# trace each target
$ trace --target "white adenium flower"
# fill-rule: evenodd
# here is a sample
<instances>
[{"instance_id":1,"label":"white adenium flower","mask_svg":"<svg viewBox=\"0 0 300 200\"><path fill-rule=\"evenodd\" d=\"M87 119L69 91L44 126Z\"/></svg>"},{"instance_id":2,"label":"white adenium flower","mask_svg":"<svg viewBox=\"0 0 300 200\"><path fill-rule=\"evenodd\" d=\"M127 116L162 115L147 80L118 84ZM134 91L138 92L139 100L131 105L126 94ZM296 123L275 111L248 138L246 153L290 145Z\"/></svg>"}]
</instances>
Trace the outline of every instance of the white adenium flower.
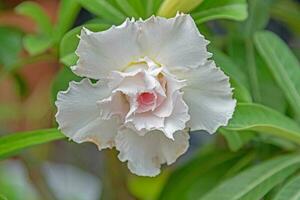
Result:
<instances>
[{"instance_id":1,"label":"white adenium flower","mask_svg":"<svg viewBox=\"0 0 300 200\"><path fill-rule=\"evenodd\" d=\"M97 144L99 150L114 147L120 152L119 157L120 161L128 161L128 168L135 174L147 176L154 176L160 173L160 166L164 163L171 164L186 151L189 145L189 130L205 130L210 133L214 133L218 127L227 124L233 113L236 102L233 98L228 78L215 64L212 60L207 60L212 56L207 51L206 47L208 43L199 32L192 18L188 15L178 14L175 18L168 19L157 17L152 17L144 21L140 20L136 21L127 19L122 25L113 27L103 32L92 32L83 28L80 37L79 45L76 52L79 57L78 65L71 67L74 73L85 78L80 82L71 82L68 90L59 93L56 103L58 110L56 117L60 130L71 139L78 143L89 141ZM87 78L98 79L97 83L93 84Z\"/></svg>"}]
</instances>

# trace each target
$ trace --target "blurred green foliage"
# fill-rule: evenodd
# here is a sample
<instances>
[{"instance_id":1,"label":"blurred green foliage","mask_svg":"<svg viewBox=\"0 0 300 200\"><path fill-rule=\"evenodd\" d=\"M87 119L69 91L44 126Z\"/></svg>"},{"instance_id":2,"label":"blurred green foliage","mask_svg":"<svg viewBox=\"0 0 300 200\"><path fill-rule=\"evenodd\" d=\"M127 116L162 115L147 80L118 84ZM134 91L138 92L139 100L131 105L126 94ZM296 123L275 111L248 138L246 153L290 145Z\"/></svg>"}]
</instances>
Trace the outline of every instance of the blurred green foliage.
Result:
<instances>
[{"instance_id":1,"label":"blurred green foliage","mask_svg":"<svg viewBox=\"0 0 300 200\"><path fill-rule=\"evenodd\" d=\"M228 126L220 128L216 137L208 144L196 150L189 160L167 170L161 175L155 178L147 178L131 176L125 179L127 186L126 190L133 196L139 199L150 200L186 199L221 200L299 199L299 180L300 161L299 157L300 135L300 67L299 62L300 6L299 1L289 0L222 0L184 0L180 1L172 0L61 0L57 15L57 19L54 24L39 3L27 1L15 6L15 13L32 18L38 29L33 33L27 34L14 27L0 26L0 81L7 76L11 76L18 88L20 96L27 96L28 85L18 70L27 64L46 60L50 57L60 62L61 66L52 82L52 88L49 92L53 103L58 91L67 89L69 81L81 79L72 73L69 67L75 64L78 58L75 53L79 40L78 36L82 27L95 31L102 31L119 24L129 17L145 19L152 15L158 15L170 17L181 11L191 14L200 30L211 43L209 47L218 66L229 76L238 104L233 118ZM25 148L64 138L56 129L10 134L0 138L0 158L3 159L19 153ZM8 199L17 200L20 189L7 179L1 179L5 170L0 168L0 199L4 196ZM12 105L0 105L0 119L10 119L19 115L18 108ZM81 9L86 9L93 18L74 28L75 21ZM30 54L26 57L21 57L22 49ZM113 187L112 192L119 193L121 189ZM34 199L27 190L28 199ZM108 191L104 191L103 197L107 196Z\"/></svg>"}]
</instances>

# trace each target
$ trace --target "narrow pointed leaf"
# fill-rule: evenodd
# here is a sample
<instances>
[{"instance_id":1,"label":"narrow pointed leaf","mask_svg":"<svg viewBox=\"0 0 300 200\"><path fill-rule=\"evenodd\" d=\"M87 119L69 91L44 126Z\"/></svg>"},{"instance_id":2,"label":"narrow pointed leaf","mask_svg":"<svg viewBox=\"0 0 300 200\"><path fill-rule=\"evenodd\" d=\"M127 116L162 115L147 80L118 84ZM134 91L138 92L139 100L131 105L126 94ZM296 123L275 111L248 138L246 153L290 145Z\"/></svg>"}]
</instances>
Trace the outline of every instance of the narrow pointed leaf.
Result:
<instances>
[{"instance_id":1,"label":"narrow pointed leaf","mask_svg":"<svg viewBox=\"0 0 300 200\"><path fill-rule=\"evenodd\" d=\"M62 134L56 129L46 129L42 130L38 130L19 133L8 134L8 135L0 137L0 159L3 159L9 156L14 155L18 152L26 148L34 146L39 144L43 144L49 142L65 138L66 137Z\"/></svg>"},{"instance_id":2,"label":"narrow pointed leaf","mask_svg":"<svg viewBox=\"0 0 300 200\"><path fill-rule=\"evenodd\" d=\"M270 108L257 104L245 103L241 103L237 105L237 106L233 117L225 128L228 130L239 131L250 130L254 131L258 131L269 134L289 140L298 144L300 144L300 126L295 122L291 119L276 111Z\"/></svg>"},{"instance_id":3,"label":"narrow pointed leaf","mask_svg":"<svg viewBox=\"0 0 300 200\"><path fill-rule=\"evenodd\" d=\"M83 7L92 13L109 21L115 24L120 24L126 17L125 15L116 8L109 3L108 1L104 0L77 0Z\"/></svg>"},{"instance_id":4,"label":"narrow pointed leaf","mask_svg":"<svg viewBox=\"0 0 300 200\"><path fill-rule=\"evenodd\" d=\"M192 15L198 25L199 24L210 20L219 19L243 20L247 18L247 5L246 0L221 0L223 1L217 0L203 0L205 1L192 12Z\"/></svg>"},{"instance_id":5,"label":"narrow pointed leaf","mask_svg":"<svg viewBox=\"0 0 300 200\"><path fill-rule=\"evenodd\" d=\"M273 33L268 31L262 31L255 34L255 44L260 54L264 60L267 64L275 79L277 83L281 89L284 93L287 99L294 110L297 116L300 117L300 108L299 104L300 100L300 66L298 61L291 51L283 41L277 36Z\"/></svg>"},{"instance_id":6,"label":"narrow pointed leaf","mask_svg":"<svg viewBox=\"0 0 300 200\"><path fill-rule=\"evenodd\" d=\"M299 200L300 198L300 177L299 175L297 176L289 181L290 182L287 182L274 198L274 200Z\"/></svg>"},{"instance_id":7,"label":"narrow pointed leaf","mask_svg":"<svg viewBox=\"0 0 300 200\"><path fill-rule=\"evenodd\" d=\"M129 17L133 17L138 18L139 16L139 15L129 2L128 0L116 0L116 1L124 13Z\"/></svg>"},{"instance_id":8,"label":"narrow pointed leaf","mask_svg":"<svg viewBox=\"0 0 300 200\"><path fill-rule=\"evenodd\" d=\"M77 16L79 12L80 8L80 6L78 2L73 0L61 0L60 3L58 17L57 23L55 28L55 32L56 40L58 41L63 37L64 33L68 31L72 27Z\"/></svg>"},{"instance_id":9,"label":"narrow pointed leaf","mask_svg":"<svg viewBox=\"0 0 300 200\"><path fill-rule=\"evenodd\" d=\"M227 180L222 183L213 189L207 194L200 200L244 200L248 199L255 200L259 200L269 191L274 187L283 181L298 169L300 168L300 158L298 154L294 155L287 155L276 158L262 163L256 166L250 168L242 172L234 177Z\"/></svg>"}]
</instances>

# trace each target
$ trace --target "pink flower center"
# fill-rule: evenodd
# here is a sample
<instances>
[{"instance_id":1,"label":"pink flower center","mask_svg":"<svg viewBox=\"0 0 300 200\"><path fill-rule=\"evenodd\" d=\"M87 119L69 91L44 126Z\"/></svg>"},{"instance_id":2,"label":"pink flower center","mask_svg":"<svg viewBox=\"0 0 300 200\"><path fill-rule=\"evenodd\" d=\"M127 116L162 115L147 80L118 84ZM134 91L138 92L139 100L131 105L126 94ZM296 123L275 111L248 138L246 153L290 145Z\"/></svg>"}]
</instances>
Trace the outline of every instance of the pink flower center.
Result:
<instances>
[{"instance_id":1,"label":"pink flower center","mask_svg":"<svg viewBox=\"0 0 300 200\"><path fill-rule=\"evenodd\" d=\"M140 106L149 106L153 104L155 99L155 95L153 93L149 92L144 92L140 94L139 93L138 99L137 99Z\"/></svg>"}]
</instances>

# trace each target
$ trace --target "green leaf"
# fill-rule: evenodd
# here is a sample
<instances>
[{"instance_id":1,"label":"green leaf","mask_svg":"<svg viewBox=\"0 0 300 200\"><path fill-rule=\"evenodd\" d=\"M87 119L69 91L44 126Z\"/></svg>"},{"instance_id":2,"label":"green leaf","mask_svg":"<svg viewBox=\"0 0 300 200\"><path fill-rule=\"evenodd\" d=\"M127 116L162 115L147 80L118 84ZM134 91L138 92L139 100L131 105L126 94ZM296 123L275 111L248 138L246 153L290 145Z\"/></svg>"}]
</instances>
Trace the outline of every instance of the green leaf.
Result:
<instances>
[{"instance_id":1,"label":"green leaf","mask_svg":"<svg viewBox=\"0 0 300 200\"><path fill-rule=\"evenodd\" d=\"M160 7L158 11L158 15L160 16L167 17L167 18L175 16L177 12L189 13L191 11L201 4L204 1L202 0L183 0L185 1L179 0L164 0Z\"/></svg>"},{"instance_id":2,"label":"green leaf","mask_svg":"<svg viewBox=\"0 0 300 200\"><path fill-rule=\"evenodd\" d=\"M56 41L59 41L68 30L72 27L77 16L79 12L80 8L80 6L78 2L73 0L61 0L60 3L57 23L55 27L55 33Z\"/></svg>"},{"instance_id":3,"label":"green leaf","mask_svg":"<svg viewBox=\"0 0 300 200\"><path fill-rule=\"evenodd\" d=\"M196 23L199 24L210 20L219 19L220 19L243 20L247 18L247 4L245 0L221 0L223 1L217 0L205 0L201 5L192 12L192 15L195 20Z\"/></svg>"},{"instance_id":4,"label":"green leaf","mask_svg":"<svg viewBox=\"0 0 300 200\"><path fill-rule=\"evenodd\" d=\"M79 41L78 35L80 35L80 30L81 32L82 27L84 27L92 31L101 31L105 30L111 26L110 24L85 24L85 25L77 27L71 30L67 33L66 33L61 41L60 46L60 61L68 66L74 65L76 62L78 58L75 53L75 51L78 45Z\"/></svg>"},{"instance_id":5,"label":"green leaf","mask_svg":"<svg viewBox=\"0 0 300 200\"><path fill-rule=\"evenodd\" d=\"M300 198L300 188L299 190L300 182L300 177L299 175L297 176L289 181L290 182L287 182L274 198L274 200L299 200Z\"/></svg>"},{"instance_id":6,"label":"green leaf","mask_svg":"<svg viewBox=\"0 0 300 200\"><path fill-rule=\"evenodd\" d=\"M246 86L249 86L248 79L246 75L241 69L240 67L236 65L230 57L221 51L215 48L209 50L213 53L213 59L220 68L228 75L233 78L240 83Z\"/></svg>"},{"instance_id":7,"label":"green leaf","mask_svg":"<svg viewBox=\"0 0 300 200\"><path fill-rule=\"evenodd\" d=\"M19 57L19 55L22 49L22 33L19 31L15 29L6 27L0 27L0 65L4 65L5 69L9 69L12 65L16 63Z\"/></svg>"},{"instance_id":8,"label":"green leaf","mask_svg":"<svg viewBox=\"0 0 300 200\"><path fill-rule=\"evenodd\" d=\"M297 115L300 119L300 108L299 104L300 100L300 66L298 61L291 51L287 46L279 37L272 33L267 31L263 31L255 34L255 44L260 54L264 60L267 64L275 79L277 83L281 89L284 93L287 99Z\"/></svg>"},{"instance_id":9,"label":"green leaf","mask_svg":"<svg viewBox=\"0 0 300 200\"><path fill-rule=\"evenodd\" d=\"M240 30L242 30L242 32L241 33L247 36L253 35L255 31L263 29L267 24L269 20L269 10L272 0L262 0L264 1L258 0L250 0L252 1L248 1L248 7L249 13L247 20L242 24L241 25Z\"/></svg>"},{"instance_id":10,"label":"green leaf","mask_svg":"<svg viewBox=\"0 0 300 200\"><path fill-rule=\"evenodd\" d=\"M213 58L218 66L225 72L225 74L229 76L231 85L234 89L234 98L235 98L240 102L252 102L252 98L250 93L247 88L249 87L248 80L244 72L231 60L229 56L228 56L222 52L214 48L209 50L213 53Z\"/></svg>"},{"instance_id":11,"label":"green leaf","mask_svg":"<svg viewBox=\"0 0 300 200\"><path fill-rule=\"evenodd\" d=\"M266 63L262 60L261 56L257 55L257 52L256 55L256 64L257 76L259 84L261 101L259 103L274 109L281 112L285 114L287 110L288 104L284 94L283 93L276 83L276 82L273 76Z\"/></svg>"},{"instance_id":12,"label":"green leaf","mask_svg":"<svg viewBox=\"0 0 300 200\"><path fill-rule=\"evenodd\" d=\"M157 12L163 1L164 0L148 0L147 3L146 8L147 6L147 17L148 17L154 14L157 14Z\"/></svg>"},{"instance_id":13,"label":"green leaf","mask_svg":"<svg viewBox=\"0 0 300 200\"><path fill-rule=\"evenodd\" d=\"M270 108L257 104L245 103L241 103L237 105L237 106L233 117L225 128L226 130L241 131L248 130L261 132L266 133L290 140L293 142L300 144L300 126L291 119L276 111Z\"/></svg>"},{"instance_id":14,"label":"green leaf","mask_svg":"<svg viewBox=\"0 0 300 200\"><path fill-rule=\"evenodd\" d=\"M234 98L239 102L252 102L252 98L250 93L248 89L242 84L238 82L233 78L230 77L230 79L231 87L234 88L233 93Z\"/></svg>"},{"instance_id":15,"label":"green leaf","mask_svg":"<svg viewBox=\"0 0 300 200\"><path fill-rule=\"evenodd\" d=\"M104 0L77 0L83 7L92 13L107 20L108 21L113 23L114 24L119 24L125 20L126 16L116 8L109 3L108 1Z\"/></svg>"},{"instance_id":16,"label":"green leaf","mask_svg":"<svg viewBox=\"0 0 300 200\"><path fill-rule=\"evenodd\" d=\"M40 5L34 2L27 1L20 4L15 8L16 12L22 15L24 15L31 18L32 19L36 22L38 27L42 33L50 35L52 32L52 26L50 18L46 14L46 13Z\"/></svg>"},{"instance_id":17,"label":"green leaf","mask_svg":"<svg viewBox=\"0 0 300 200\"><path fill-rule=\"evenodd\" d=\"M215 148L211 148L207 150L203 150L191 160L182 166L178 168L172 173L167 182L161 193L159 200L171 200L178 199L182 200L195 199L203 195L220 182L226 173L239 159L241 155L243 155L241 151L235 154L224 151L219 150Z\"/></svg>"},{"instance_id":18,"label":"green leaf","mask_svg":"<svg viewBox=\"0 0 300 200\"><path fill-rule=\"evenodd\" d=\"M135 10L137 12L139 17L145 18L146 16L146 4L145 6L143 0L127 0L130 4Z\"/></svg>"},{"instance_id":19,"label":"green leaf","mask_svg":"<svg viewBox=\"0 0 300 200\"><path fill-rule=\"evenodd\" d=\"M14 155L18 152L26 148L31 147L35 145L41 144L49 142L56 140L65 138L65 136L60 133L61 132L56 129L46 129L42 130L38 130L19 133L8 134L8 135L0 137L0 159L3 159L9 156Z\"/></svg>"},{"instance_id":20,"label":"green leaf","mask_svg":"<svg viewBox=\"0 0 300 200\"><path fill-rule=\"evenodd\" d=\"M53 42L54 41L50 38L44 35L26 35L23 39L24 48L28 51L30 55L36 55L42 53L52 46Z\"/></svg>"},{"instance_id":21,"label":"green leaf","mask_svg":"<svg viewBox=\"0 0 300 200\"><path fill-rule=\"evenodd\" d=\"M127 16L132 17L138 18L139 16L139 15L134 8L133 6L132 8L132 6L128 0L116 0L116 1L122 10Z\"/></svg>"},{"instance_id":22,"label":"green leaf","mask_svg":"<svg viewBox=\"0 0 300 200\"><path fill-rule=\"evenodd\" d=\"M57 94L59 91L63 91L67 89L70 81L77 81L81 80L81 78L77 76L73 73L69 67L62 67L58 73L57 74L53 81L51 91L52 101L54 105L55 99L56 101Z\"/></svg>"},{"instance_id":23,"label":"green leaf","mask_svg":"<svg viewBox=\"0 0 300 200\"><path fill-rule=\"evenodd\" d=\"M284 180L298 169L300 168L300 158L298 154L294 155L288 155L279 157L262 163L256 166L250 168L242 172L234 177L227 180L223 182L219 185L213 189L201 199L206 200L247 200L245 199L257 200L261 199L265 194L278 184Z\"/></svg>"},{"instance_id":24,"label":"green leaf","mask_svg":"<svg viewBox=\"0 0 300 200\"><path fill-rule=\"evenodd\" d=\"M231 151L236 151L243 147L243 146L251 140L251 139L256 136L251 132L249 131L239 131L241 132L235 131L229 131L225 129L220 129L219 131L225 138Z\"/></svg>"}]
</instances>

